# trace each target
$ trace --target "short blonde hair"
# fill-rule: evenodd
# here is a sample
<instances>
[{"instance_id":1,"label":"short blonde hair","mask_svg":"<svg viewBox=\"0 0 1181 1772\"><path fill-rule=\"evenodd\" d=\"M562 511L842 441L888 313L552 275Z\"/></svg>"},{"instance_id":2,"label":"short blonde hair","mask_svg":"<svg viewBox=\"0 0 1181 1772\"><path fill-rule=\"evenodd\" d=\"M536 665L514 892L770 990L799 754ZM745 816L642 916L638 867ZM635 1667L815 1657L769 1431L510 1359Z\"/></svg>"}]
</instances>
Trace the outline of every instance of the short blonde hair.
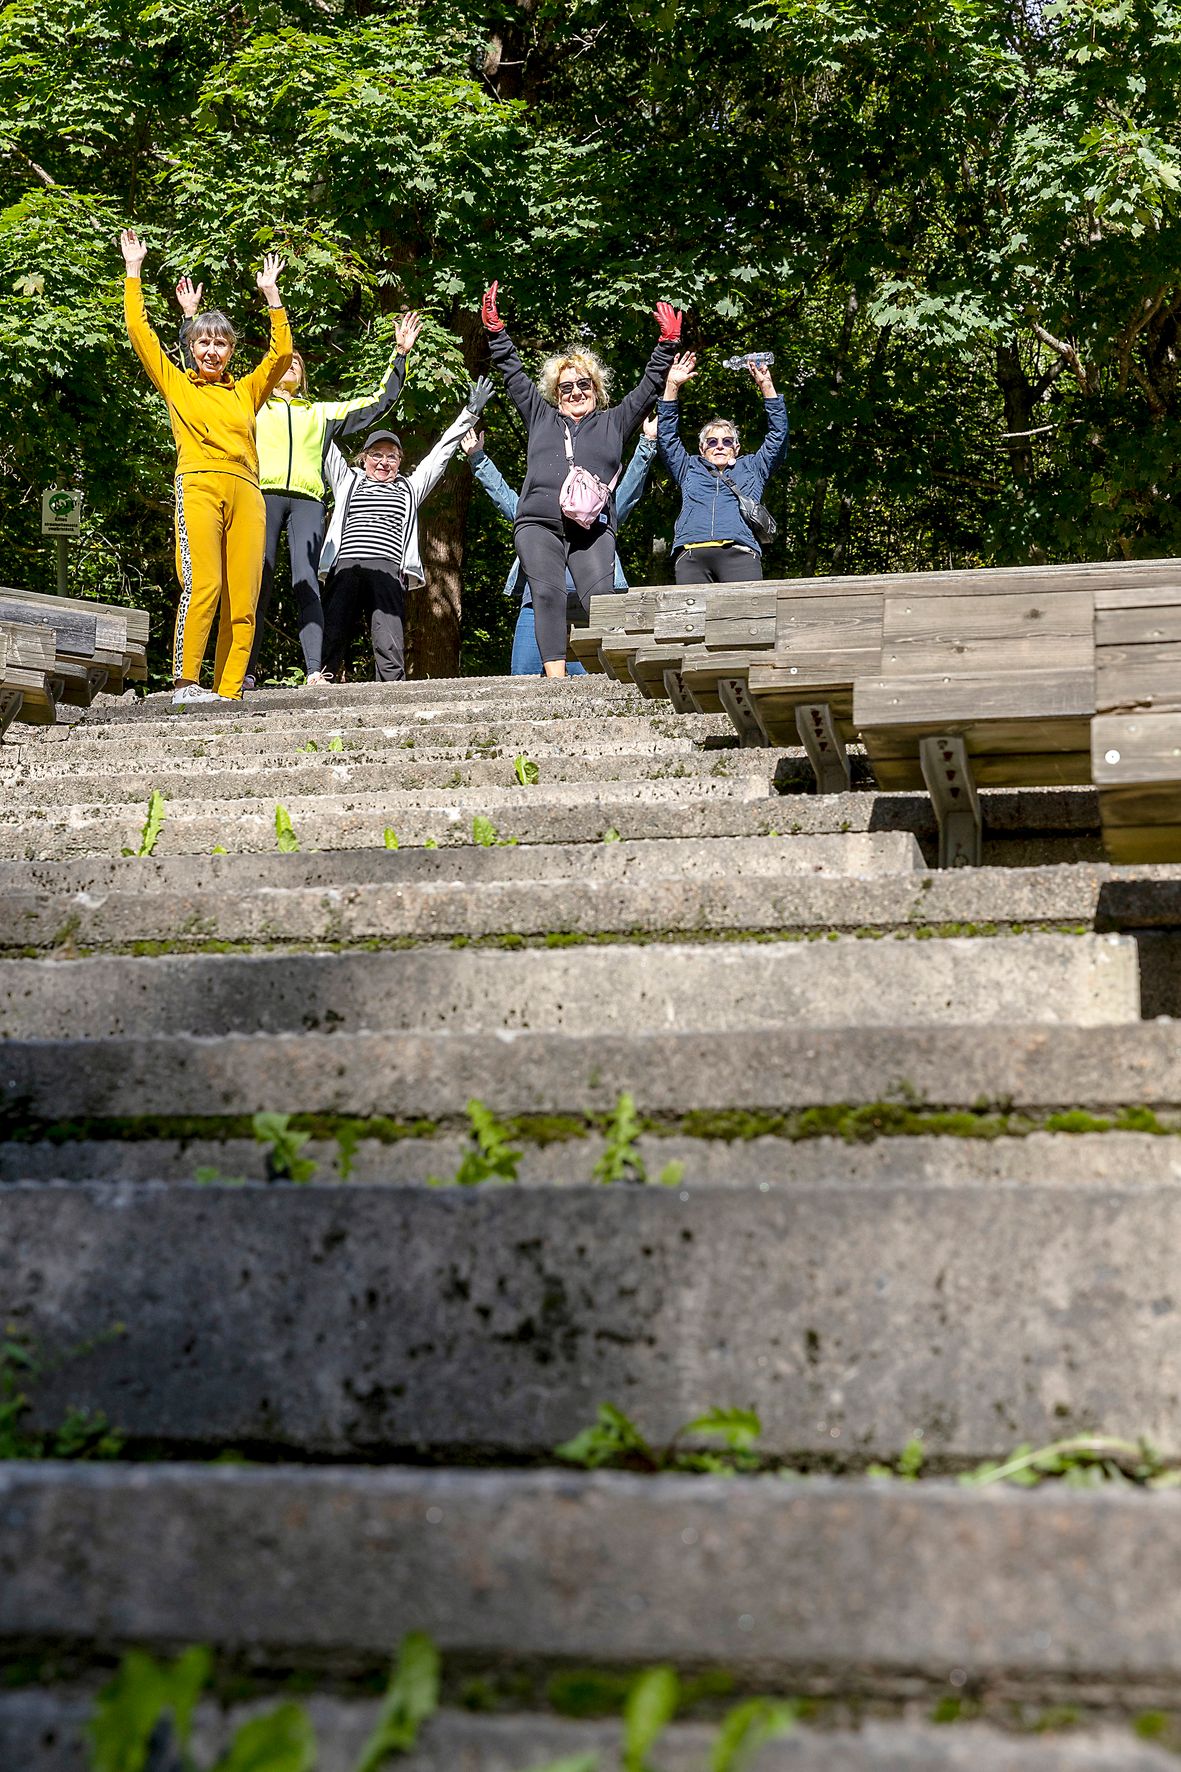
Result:
<instances>
[{"instance_id":1,"label":"short blonde hair","mask_svg":"<svg viewBox=\"0 0 1181 1772\"><path fill-rule=\"evenodd\" d=\"M608 403L610 373L596 353L585 349L572 347L567 351L550 356L542 366L538 382L539 389L546 401L556 407L558 402L558 383L563 370L573 369L589 377L593 383L597 407L605 407Z\"/></svg>"}]
</instances>

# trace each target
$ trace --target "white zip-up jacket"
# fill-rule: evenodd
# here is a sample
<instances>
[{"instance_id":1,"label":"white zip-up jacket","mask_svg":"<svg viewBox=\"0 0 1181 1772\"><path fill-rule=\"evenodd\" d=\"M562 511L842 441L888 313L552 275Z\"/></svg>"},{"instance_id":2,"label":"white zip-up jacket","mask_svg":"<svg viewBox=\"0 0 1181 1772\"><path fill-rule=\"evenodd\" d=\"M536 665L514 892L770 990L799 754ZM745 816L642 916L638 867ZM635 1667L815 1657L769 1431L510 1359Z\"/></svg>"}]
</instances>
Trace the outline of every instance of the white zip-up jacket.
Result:
<instances>
[{"instance_id":1,"label":"white zip-up jacket","mask_svg":"<svg viewBox=\"0 0 1181 1772\"><path fill-rule=\"evenodd\" d=\"M420 587L425 582L419 546L418 515L421 504L441 479L461 436L477 422L476 416L466 405L428 454L409 475L399 475L398 479L409 488L409 512L402 560L391 562L409 587ZM321 579L330 572L340 548L353 491L364 475L363 467L351 467L337 445L332 443L325 456L325 470L333 491L335 504L320 558L319 572Z\"/></svg>"}]
</instances>

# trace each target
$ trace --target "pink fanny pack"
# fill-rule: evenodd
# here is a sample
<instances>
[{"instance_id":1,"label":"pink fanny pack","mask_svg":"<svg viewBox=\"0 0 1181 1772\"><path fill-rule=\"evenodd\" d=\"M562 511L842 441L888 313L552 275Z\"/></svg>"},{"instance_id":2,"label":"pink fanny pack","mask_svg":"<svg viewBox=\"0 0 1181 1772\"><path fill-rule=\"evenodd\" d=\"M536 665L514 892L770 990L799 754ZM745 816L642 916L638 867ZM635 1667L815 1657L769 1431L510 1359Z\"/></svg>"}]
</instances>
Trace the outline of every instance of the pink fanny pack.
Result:
<instances>
[{"instance_id":1,"label":"pink fanny pack","mask_svg":"<svg viewBox=\"0 0 1181 1772\"><path fill-rule=\"evenodd\" d=\"M559 504L563 515L583 527L589 528L598 520L607 505L619 477L619 470L607 484L588 469L575 465L569 427L564 425L564 441L569 468L559 494Z\"/></svg>"}]
</instances>

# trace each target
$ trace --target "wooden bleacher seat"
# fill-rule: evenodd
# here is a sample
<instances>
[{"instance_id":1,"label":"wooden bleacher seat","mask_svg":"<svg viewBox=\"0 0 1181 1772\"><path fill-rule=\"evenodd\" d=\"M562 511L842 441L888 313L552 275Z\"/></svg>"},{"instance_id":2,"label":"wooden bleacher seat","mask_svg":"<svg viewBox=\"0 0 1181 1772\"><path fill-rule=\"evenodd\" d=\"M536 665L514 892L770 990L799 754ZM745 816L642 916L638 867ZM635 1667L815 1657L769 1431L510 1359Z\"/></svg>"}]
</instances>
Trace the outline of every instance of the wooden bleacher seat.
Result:
<instances>
[{"instance_id":1,"label":"wooden bleacher seat","mask_svg":"<svg viewBox=\"0 0 1181 1772\"><path fill-rule=\"evenodd\" d=\"M1109 857L1116 862L1181 861L1181 562L1145 562L1132 565L1124 579L1104 586L1095 593L1096 715L1091 727L1092 777L1098 789L1103 840Z\"/></svg>"}]
</instances>

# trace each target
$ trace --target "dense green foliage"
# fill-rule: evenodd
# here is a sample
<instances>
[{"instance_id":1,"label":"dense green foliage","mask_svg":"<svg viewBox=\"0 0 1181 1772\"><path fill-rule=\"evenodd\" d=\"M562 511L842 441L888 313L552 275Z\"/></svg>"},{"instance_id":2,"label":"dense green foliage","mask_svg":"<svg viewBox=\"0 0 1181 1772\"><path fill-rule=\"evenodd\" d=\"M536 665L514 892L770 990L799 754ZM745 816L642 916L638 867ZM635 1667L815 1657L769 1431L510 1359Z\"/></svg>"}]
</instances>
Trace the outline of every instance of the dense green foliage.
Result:
<instances>
[{"instance_id":1,"label":"dense green foliage","mask_svg":"<svg viewBox=\"0 0 1181 1772\"><path fill-rule=\"evenodd\" d=\"M1162 0L780 0L434 0L150 0L13 0L0 17L0 339L4 355L0 520L6 580L49 588L53 558L36 531L41 486L79 475L87 493L77 579L92 593L147 601L164 627L172 600L168 425L121 332L118 227L131 220L148 238L149 307L169 333L168 286L188 270L245 326L244 357L262 344L252 269L267 248L286 254L285 295L319 394L359 390L378 378L395 311L412 303L430 314L399 418L420 450L453 413L483 348L474 306L488 277L502 278L502 307L528 359L574 335L592 338L626 384L648 356L657 295L688 306L688 339L708 356L685 401L688 425L719 408L757 432L757 396L719 363L736 348L770 345L794 425L789 468L768 499L784 523L767 565L777 574L1172 553L1178 518L1172 425L1179 404L1181 8ZM464 668L505 668L510 605L500 597L511 537L458 462L428 512L431 594L419 599L411 656L421 670L453 663L462 580ZM621 540L626 566L641 581L665 576L652 538L669 536L675 501L661 473ZM510 479L521 470L520 425L501 398L487 412L489 448ZM293 663L293 647L273 635L271 664Z\"/></svg>"}]
</instances>

